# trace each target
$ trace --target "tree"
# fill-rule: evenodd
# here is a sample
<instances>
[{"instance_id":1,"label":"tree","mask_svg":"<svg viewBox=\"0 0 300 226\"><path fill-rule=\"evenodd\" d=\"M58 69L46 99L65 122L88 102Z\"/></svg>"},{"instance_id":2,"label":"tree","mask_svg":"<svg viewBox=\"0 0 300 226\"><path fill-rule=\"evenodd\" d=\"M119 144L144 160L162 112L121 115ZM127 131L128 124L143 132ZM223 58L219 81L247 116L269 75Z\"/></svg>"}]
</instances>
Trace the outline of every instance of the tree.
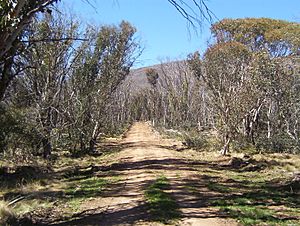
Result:
<instances>
[{"instance_id":1,"label":"tree","mask_svg":"<svg viewBox=\"0 0 300 226\"><path fill-rule=\"evenodd\" d=\"M1 9L0 14L0 80L0 101L3 100L5 92L7 88L15 76L17 72L13 72L12 68L14 61L15 56L22 51L23 47L22 42L22 37L25 27L30 23L32 19L37 13L45 10L46 8L50 13L50 9L47 8L54 3L58 2L58 0L42 0L38 1L16 0L18 1L10 0L4 0L6 1L1 1L0 6Z\"/></svg>"},{"instance_id":2,"label":"tree","mask_svg":"<svg viewBox=\"0 0 300 226\"><path fill-rule=\"evenodd\" d=\"M134 36L136 29L127 22L123 21L118 27L114 26L102 26L99 31L91 30L87 31L90 43L83 43L77 51L83 53L76 59L68 87L69 97L66 104L67 108L67 112L66 119L69 120L69 133L74 141L74 150L79 145L81 151L87 150L87 145L90 152L94 151L96 141L105 122L103 121L107 105L111 100L114 93L121 83L129 73L132 65L136 58L140 53L138 43L134 40Z\"/></svg>"},{"instance_id":3,"label":"tree","mask_svg":"<svg viewBox=\"0 0 300 226\"><path fill-rule=\"evenodd\" d=\"M295 87L295 76L287 73L289 67L295 71L299 46L298 34L300 30L299 24L284 21L265 18L254 19L249 17L248 19L226 19L213 25L212 30L216 38L216 44L210 47L205 53L202 61L198 53L191 57L190 62L193 71L206 85L209 97L212 101L215 116L217 121L217 127L222 135L225 144L222 149L223 155L227 152L231 141L242 138L246 138L246 142L256 146L282 150L290 146L290 142L299 145L298 136L298 122L291 133L291 120L298 114L294 109L298 105L299 95L290 87ZM286 141L291 138L294 142Z\"/></svg>"},{"instance_id":4,"label":"tree","mask_svg":"<svg viewBox=\"0 0 300 226\"><path fill-rule=\"evenodd\" d=\"M249 109L247 105L252 105L252 103L245 103L247 100L247 96L251 90L251 79L248 72L251 59L251 54L247 47L242 44L235 42L219 43L211 47L207 50L204 56L203 62L201 62L200 56L196 53L191 57L190 62L191 67L196 77L203 80L209 93L212 106L215 110L215 117L217 117L217 128L222 136L222 138L224 145L221 151L224 155L228 153L230 143L235 137L237 135L239 126L244 116Z\"/></svg>"},{"instance_id":5,"label":"tree","mask_svg":"<svg viewBox=\"0 0 300 226\"><path fill-rule=\"evenodd\" d=\"M203 20L205 20L211 23L213 19L213 17L216 17L212 11L210 10L208 6L204 0L168 0L169 3L174 6L177 11L183 16L194 29L202 25Z\"/></svg>"},{"instance_id":6,"label":"tree","mask_svg":"<svg viewBox=\"0 0 300 226\"><path fill-rule=\"evenodd\" d=\"M299 131L297 122L292 133L290 120L295 117L298 113L296 109L298 105L299 95L295 89L290 87L295 87L298 76L296 72L299 67L299 58L300 42L299 38L300 32L300 24L298 23L272 19L268 18L247 18L245 19L225 19L217 23L212 26L212 31L215 36L218 43L236 41L248 46L251 51L256 53L256 62L253 66L257 70L253 72L257 79L262 84L256 92L261 94L256 107L248 116L253 119L244 119L250 124L247 127L252 137L252 143L254 143L253 130L254 123L262 135L266 130L266 136L263 136L261 143L264 143L263 139L267 139L269 147L274 147L277 149L284 149L284 144L293 143L299 146L299 142L298 135ZM259 120L259 115L265 120ZM291 138L293 142L287 141ZM288 147L286 149L292 149Z\"/></svg>"},{"instance_id":7,"label":"tree","mask_svg":"<svg viewBox=\"0 0 300 226\"><path fill-rule=\"evenodd\" d=\"M32 18L39 12L47 11L48 13L52 12L50 7L55 3L59 2L59 0L41 0L37 1L19 0L5 0L0 2L0 79L0 101L3 100L5 93L11 82L20 71L11 70L14 64L14 57L27 48L24 44L23 33L26 26L32 22ZM207 20L211 20L213 14L209 9L204 0L194 0L190 3L189 1L184 1L168 0L191 25L195 28L195 24L201 25L203 18ZM198 8L199 14L192 10L192 6ZM90 4L88 0L84 0L89 4Z\"/></svg>"},{"instance_id":8,"label":"tree","mask_svg":"<svg viewBox=\"0 0 300 226\"><path fill-rule=\"evenodd\" d=\"M64 92L64 88L74 53L74 44L78 31L78 27L77 23L67 19L60 14L53 13L51 14L46 14L39 19L34 20L26 31L26 37L28 41L28 47L16 60L19 64L23 64L25 68L21 75L16 78L13 94L12 93L14 106L26 108L26 122L30 125L37 131L40 137L40 145L43 149L43 154L44 158L48 158L52 150L52 141L54 137L53 129L58 129L61 118L62 104ZM49 40L47 41L39 41L41 40Z\"/></svg>"},{"instance_id":9,"label":"tree","mask_svg":"<svg viewBox=\"0 0 300 226\"><path fill-rule=\"evenodd\" d=\"M277 57L289 55L297 55L299 51L300 47L300 42L299 38L300 32L300 24L298 23L281 20L277 20L268 18L248 18L244 19L224 19L221 21L216 23L212 26L211 30L215 37L218 42L223 42L236 41L242 43L247 46L253 51L266 51L273 57Z\"/></svg>"}]
</instances>

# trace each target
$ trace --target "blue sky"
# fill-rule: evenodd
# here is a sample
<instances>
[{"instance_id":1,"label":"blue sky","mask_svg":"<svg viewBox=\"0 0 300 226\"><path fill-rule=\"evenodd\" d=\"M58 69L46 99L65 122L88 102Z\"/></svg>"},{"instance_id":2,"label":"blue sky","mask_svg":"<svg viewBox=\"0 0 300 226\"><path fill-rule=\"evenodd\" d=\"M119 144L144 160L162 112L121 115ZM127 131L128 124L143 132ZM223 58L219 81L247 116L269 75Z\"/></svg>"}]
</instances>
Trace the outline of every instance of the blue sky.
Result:
<instances>
[{"instance_id":1,"label":"blue sky","mask_svg":"<svg viewBox=\"0 0 300 226\"><path fill-rule=\"evenodd\" d=\"M137 35L145 49L142 55L134 67L139 67L146 66L158 63L162 60L184 58L190 53L199 50L203 53L207 45L207 41L210 39L209 24L205 23L196 35L193 30L189 30L186 21L167 0L90 0L94 8L85 3L84 0L78 0L65 3L65 7L69 8L79 16L83 22L97 25L110 24L117 24L123 20L127 20L137 28ZM300 22L300 0L208 0L206 3L213 12L219 19L228 18L261 17L267 17L292 21ZM191 2L193 0L185 0Z\"/></svg>"}]
</instances>

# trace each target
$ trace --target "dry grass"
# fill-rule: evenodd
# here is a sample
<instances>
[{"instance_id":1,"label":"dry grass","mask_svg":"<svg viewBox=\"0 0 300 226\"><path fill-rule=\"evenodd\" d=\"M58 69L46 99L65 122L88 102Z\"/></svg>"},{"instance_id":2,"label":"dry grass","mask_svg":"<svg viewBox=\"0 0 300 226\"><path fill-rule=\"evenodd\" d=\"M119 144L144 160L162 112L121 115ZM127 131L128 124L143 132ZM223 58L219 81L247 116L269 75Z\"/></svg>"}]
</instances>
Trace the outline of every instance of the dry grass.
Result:
<instances>
[{"instance_id":1,"label":"dry grass","mask_svg":"<svg viewBox=\"0 0 300 226\"><path fill-rule=\"evenodd\" d=\"M0 202L0 225L13 225L17 220L16 215L13 209L9 207L7 202L1 201Z\"/></svg>"}]
</instances>

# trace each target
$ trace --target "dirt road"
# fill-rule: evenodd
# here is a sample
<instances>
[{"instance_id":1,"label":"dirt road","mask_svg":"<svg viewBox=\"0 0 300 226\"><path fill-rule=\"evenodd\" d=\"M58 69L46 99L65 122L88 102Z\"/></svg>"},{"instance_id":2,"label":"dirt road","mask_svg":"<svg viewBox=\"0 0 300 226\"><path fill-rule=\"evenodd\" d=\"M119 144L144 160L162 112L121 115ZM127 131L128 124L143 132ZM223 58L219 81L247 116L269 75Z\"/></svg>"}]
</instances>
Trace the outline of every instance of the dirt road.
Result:
<instances>
[{"instance_id":1,"label":"dirt road","mask_svg":"<svg viewBox=\"0 0 300 226\"><path fill-rule=\"evenodd\" d=\"M123 140L119 144L122 148L114 160L115 163L111 169L121 179L105 193L104 197L97 198L85 203L84 207L87 213L85 217L69 222L65 225L164 225L161 223L151 221L152 217L148 210L145 200L145 190L158 176L163 175L168 179L170 186L168 193L175 200L179 207L180 217L171 225L207 225L211 226L216 225L228 225L233 226L238 224L236 222L223 216L217 209L207 207L207 200L215 194L208 190L200 175L194 168L202 163L196 163L186 158L179 152L173 148L180 143L174 140L164 139L146 123L135 123L128 132Z\"/></svg>"}]
</instances>

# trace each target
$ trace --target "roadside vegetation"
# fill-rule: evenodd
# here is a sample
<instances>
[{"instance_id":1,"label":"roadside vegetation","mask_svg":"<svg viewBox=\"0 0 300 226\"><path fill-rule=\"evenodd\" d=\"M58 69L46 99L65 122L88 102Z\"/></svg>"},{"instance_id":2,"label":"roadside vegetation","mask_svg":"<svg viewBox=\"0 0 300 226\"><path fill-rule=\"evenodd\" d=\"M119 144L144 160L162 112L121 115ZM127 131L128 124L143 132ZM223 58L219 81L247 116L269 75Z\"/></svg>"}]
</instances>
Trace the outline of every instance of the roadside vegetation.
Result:
<instances>
[{"instance_id":1,"label":"roadside vegetation","mask_svg":"<svg viewBox=\"0 0 300 226\"><path fill-rule=\"evenodd\" d=\"M1 225L5 224L12 225L20 225L33 224L41 220L45 223L49 223L55 221L63 221L67 219L77 217L75 216L85 210L81 206L92 200L102 196L109 186L111 186L119 181L120 177L115 175L108 170L102 171L95 166L104 166L112 163L110 159L114 158L115 152L111 151L104 151L102 155L98 156L84 156L79 158L75 158L70 156L60 156L59 160L52 162L51 171L45 171L41 173L39 167L33 168L35 174L39 172L39 175L28 175L28 166L24 172L26 176L17 173L19 168L6 168L16 173L7 178L1 177L0 196L7 201L1 201L0 213L1 219Z\"/></svg>"},{"instance_id":2,"label":"roadside vegetation","mask_svg":"<svg viewBox=\"0 0 300 226\"><path fill-rule=\"evenodd\" d=\"M300 160L298 155L288 154L255 154L250 157L240 153L233 153L231 157L224 157L212 156L210 152L204 151L201 152L186 150L180 155L187 156L186 159L193 158L193 161L201 163L199 167L194 167L201 179L208 189L207 196L204 206L211 208L215 208L220 211L220 214L234 218L243 225L298 225L300 221L299 200L299 182L295 177L300 168ZM192 194L199 195L203 200L203 191L195 184L187 187Z\"/></svg>"}]
</instances>

